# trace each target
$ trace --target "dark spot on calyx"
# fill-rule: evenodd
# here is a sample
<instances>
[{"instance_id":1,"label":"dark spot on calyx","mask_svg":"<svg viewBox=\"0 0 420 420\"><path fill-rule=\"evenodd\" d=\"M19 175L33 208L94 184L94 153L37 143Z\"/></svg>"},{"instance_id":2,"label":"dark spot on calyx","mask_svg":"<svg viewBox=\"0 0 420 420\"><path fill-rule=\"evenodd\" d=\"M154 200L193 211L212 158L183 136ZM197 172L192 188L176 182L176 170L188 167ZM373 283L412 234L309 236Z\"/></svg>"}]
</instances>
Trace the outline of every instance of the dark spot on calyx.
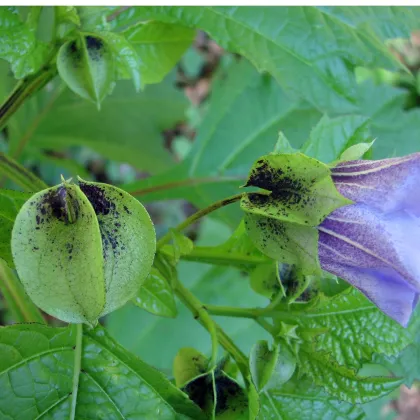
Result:
<instances>
[{"instance_id":1,"label":"dark spot on calyx","mask_svg":"<svg viewBox=\"0 0 420 420\"><path fill-rule=\"evenodd\" d=\"M58 188L48 192L44 197L37 205L38 214L36 216L37 225L43 224L45 222L49 222L51 217L61 221L68 225L76 222L79 216L80 210L80 206L78 201L71 190L65 186L60 186Z\"/></svg>"},{"instance_id":2,"label":"dark spot on calyx","mask_svg":"<svg viewBox=\"0 0 420 420\"><path fill-rule=\"evenodd\" d=\"M114 203L106 197L104 189L99 186L86 183L82 182L79 182L79 186L82 191L90 202L94 210L97 215L107 215L112 211L116 216L116 207Z\"/></svg>"},{"instance_id":3,"label":"dark spot on calyx","mask_svg":"<svg viewBox=\"0 0 420 420\"><path fill-rule=\"evenodd\" d=\"M92 60L97 61L101 60L104 52L104 45L103 41L99 38L91 36L86 36L85 38L86 46L89 56Z\"/></svg>"}]
</instances>

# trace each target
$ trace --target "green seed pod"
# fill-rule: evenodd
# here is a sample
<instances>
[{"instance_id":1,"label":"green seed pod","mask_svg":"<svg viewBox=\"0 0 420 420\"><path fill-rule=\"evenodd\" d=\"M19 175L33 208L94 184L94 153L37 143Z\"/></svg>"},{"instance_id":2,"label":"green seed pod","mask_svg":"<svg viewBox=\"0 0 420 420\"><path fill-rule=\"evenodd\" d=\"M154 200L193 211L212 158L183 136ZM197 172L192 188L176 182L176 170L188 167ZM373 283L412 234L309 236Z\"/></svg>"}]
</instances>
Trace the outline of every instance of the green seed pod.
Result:
<instances>
[{"instance_id":1,"label":"green seed pod","mask_svg":"<svg viewBox=\"0 0 420 420\"><path fill-rule=\"evenodd\" d=\"M153 262L156 246L156 238L153 225L145 208L132 196L120 189L103 183L80 181L78 186L65 181L60 185L38 192L25 203L17 216L12 233L12 252L15 265L24 288L35 304L47 313L65 322L94 324L98 318L120 307L133 297L149 273Z\"/></svg>"}]
</instances>

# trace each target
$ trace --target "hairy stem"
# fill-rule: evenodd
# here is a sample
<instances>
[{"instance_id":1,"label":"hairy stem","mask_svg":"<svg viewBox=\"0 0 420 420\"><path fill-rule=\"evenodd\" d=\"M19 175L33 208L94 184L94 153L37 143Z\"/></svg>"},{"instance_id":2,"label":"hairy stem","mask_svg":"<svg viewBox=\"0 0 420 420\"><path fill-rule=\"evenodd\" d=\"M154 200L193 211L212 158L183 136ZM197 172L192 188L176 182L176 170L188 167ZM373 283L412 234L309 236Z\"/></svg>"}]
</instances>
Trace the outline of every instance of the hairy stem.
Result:
<instances>
[{"instance_id":1,"label":"hairy stem","mask_svg":"<svg viewBox=\"0 0 420 420\"><path fill-rule=\"evenodd\" d=\"M34 322L43 324L47 324L41 313L38 309L26 294L19 280L11 269L7 265L0 257L0 289L14 317L16 322Z\"/></svg>"},{"instance_id":2,"label":"hairy stem","mask_svg":"<svg viewBox=\"0 0 420 420\"><path fill-rule=\"evenodd\" d=\"M238 201L242 198L245 193L240 193L222 200L218 201L207 207L195 213L186 219L174 229L179 232L181 231L201 218L218 209ZM158 241L157 245L157 249L160 249L164 245L169 242L172 237L171 233L169 232Z\"/></svg>"},{"instance_id":3,"label":"hairy stem","mask_svg":"<svg viewBox=\"0 0 420 420\"><path fill-rule=\"evenodd\" d=\"M76 412L78 391L79 387L79 380L81 371L82 355L83 328L83 324L74 324L73 327L75 331L76 335L76 342L74 350L74 369L72 391L72 400L70 414L69 420L74 420Z\"/></svg>"}]
</instances>

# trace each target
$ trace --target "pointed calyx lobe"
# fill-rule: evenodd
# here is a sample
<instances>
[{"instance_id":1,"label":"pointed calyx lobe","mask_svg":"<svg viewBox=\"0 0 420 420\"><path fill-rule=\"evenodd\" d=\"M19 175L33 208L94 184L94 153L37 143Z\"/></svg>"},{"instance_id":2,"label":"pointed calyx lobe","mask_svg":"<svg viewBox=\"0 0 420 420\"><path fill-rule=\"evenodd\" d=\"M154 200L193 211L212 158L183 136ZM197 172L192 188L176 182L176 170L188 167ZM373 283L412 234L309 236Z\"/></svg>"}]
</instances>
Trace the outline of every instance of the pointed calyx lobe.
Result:
<instances>
[{"instance_id":1,"label":"pointed calyx lobe","mask_svg":"<svg viewBox=\"0 0 420 420\"><path fill-rule=\"evenodd\" d=\"M317 251L318 231L314 228L321 223L329 213L342 206L348 205L352 202L341 195L332 182L330 169L323 163L297 152L289 154L274 154L263 156L255 163L245 186L252 186L266 190L266 192L249 193L241 200L241 207L246 212L245 219L248 233L260 250L269 256L283 262L298 264L306 275L319 271L318 250Z\"/></svg>"},{"instance_id":2,"label":"pointed calyx lobe","mask_svg":"<svg viewBox=\"0 0 420 420\"><path fill-rule=\"evenodd\" d=\"M355 201L353 205L337 209L327 217L319 227L319 258L322 268L341 277L359 289L384 312L402 325L407 325L420 293L420 265L418 256L420 251L420 154L416 153L405 157L372 161L352 161L341 163L332 169L332 177L340 193Z\"/></svg>"}]
</instances>

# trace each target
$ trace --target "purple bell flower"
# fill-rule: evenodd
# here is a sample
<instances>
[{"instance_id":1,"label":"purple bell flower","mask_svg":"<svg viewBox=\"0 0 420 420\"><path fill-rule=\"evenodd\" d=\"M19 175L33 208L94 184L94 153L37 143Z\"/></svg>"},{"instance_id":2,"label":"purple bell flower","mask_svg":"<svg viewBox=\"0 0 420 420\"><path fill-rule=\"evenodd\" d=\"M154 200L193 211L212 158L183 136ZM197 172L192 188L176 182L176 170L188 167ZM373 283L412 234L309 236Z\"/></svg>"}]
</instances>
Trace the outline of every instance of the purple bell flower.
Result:
<instances>
[{"instance_id":1,"label":"purple bell flower","mask_svg":"<svg viewBox=\"0 0 420 420\"><path fill-rule=\"evenodd\" d=\"M344 196L352 200L354 204L339 208L331 213L318 228L319 232L319 260L323 269L344 279L364 293L379 309L402 325L406 327L420 295L420 152L403 157L375 161L361 160L342 162L332 169L332 178L339 192Z\"/></svg>"}]
</instances>

